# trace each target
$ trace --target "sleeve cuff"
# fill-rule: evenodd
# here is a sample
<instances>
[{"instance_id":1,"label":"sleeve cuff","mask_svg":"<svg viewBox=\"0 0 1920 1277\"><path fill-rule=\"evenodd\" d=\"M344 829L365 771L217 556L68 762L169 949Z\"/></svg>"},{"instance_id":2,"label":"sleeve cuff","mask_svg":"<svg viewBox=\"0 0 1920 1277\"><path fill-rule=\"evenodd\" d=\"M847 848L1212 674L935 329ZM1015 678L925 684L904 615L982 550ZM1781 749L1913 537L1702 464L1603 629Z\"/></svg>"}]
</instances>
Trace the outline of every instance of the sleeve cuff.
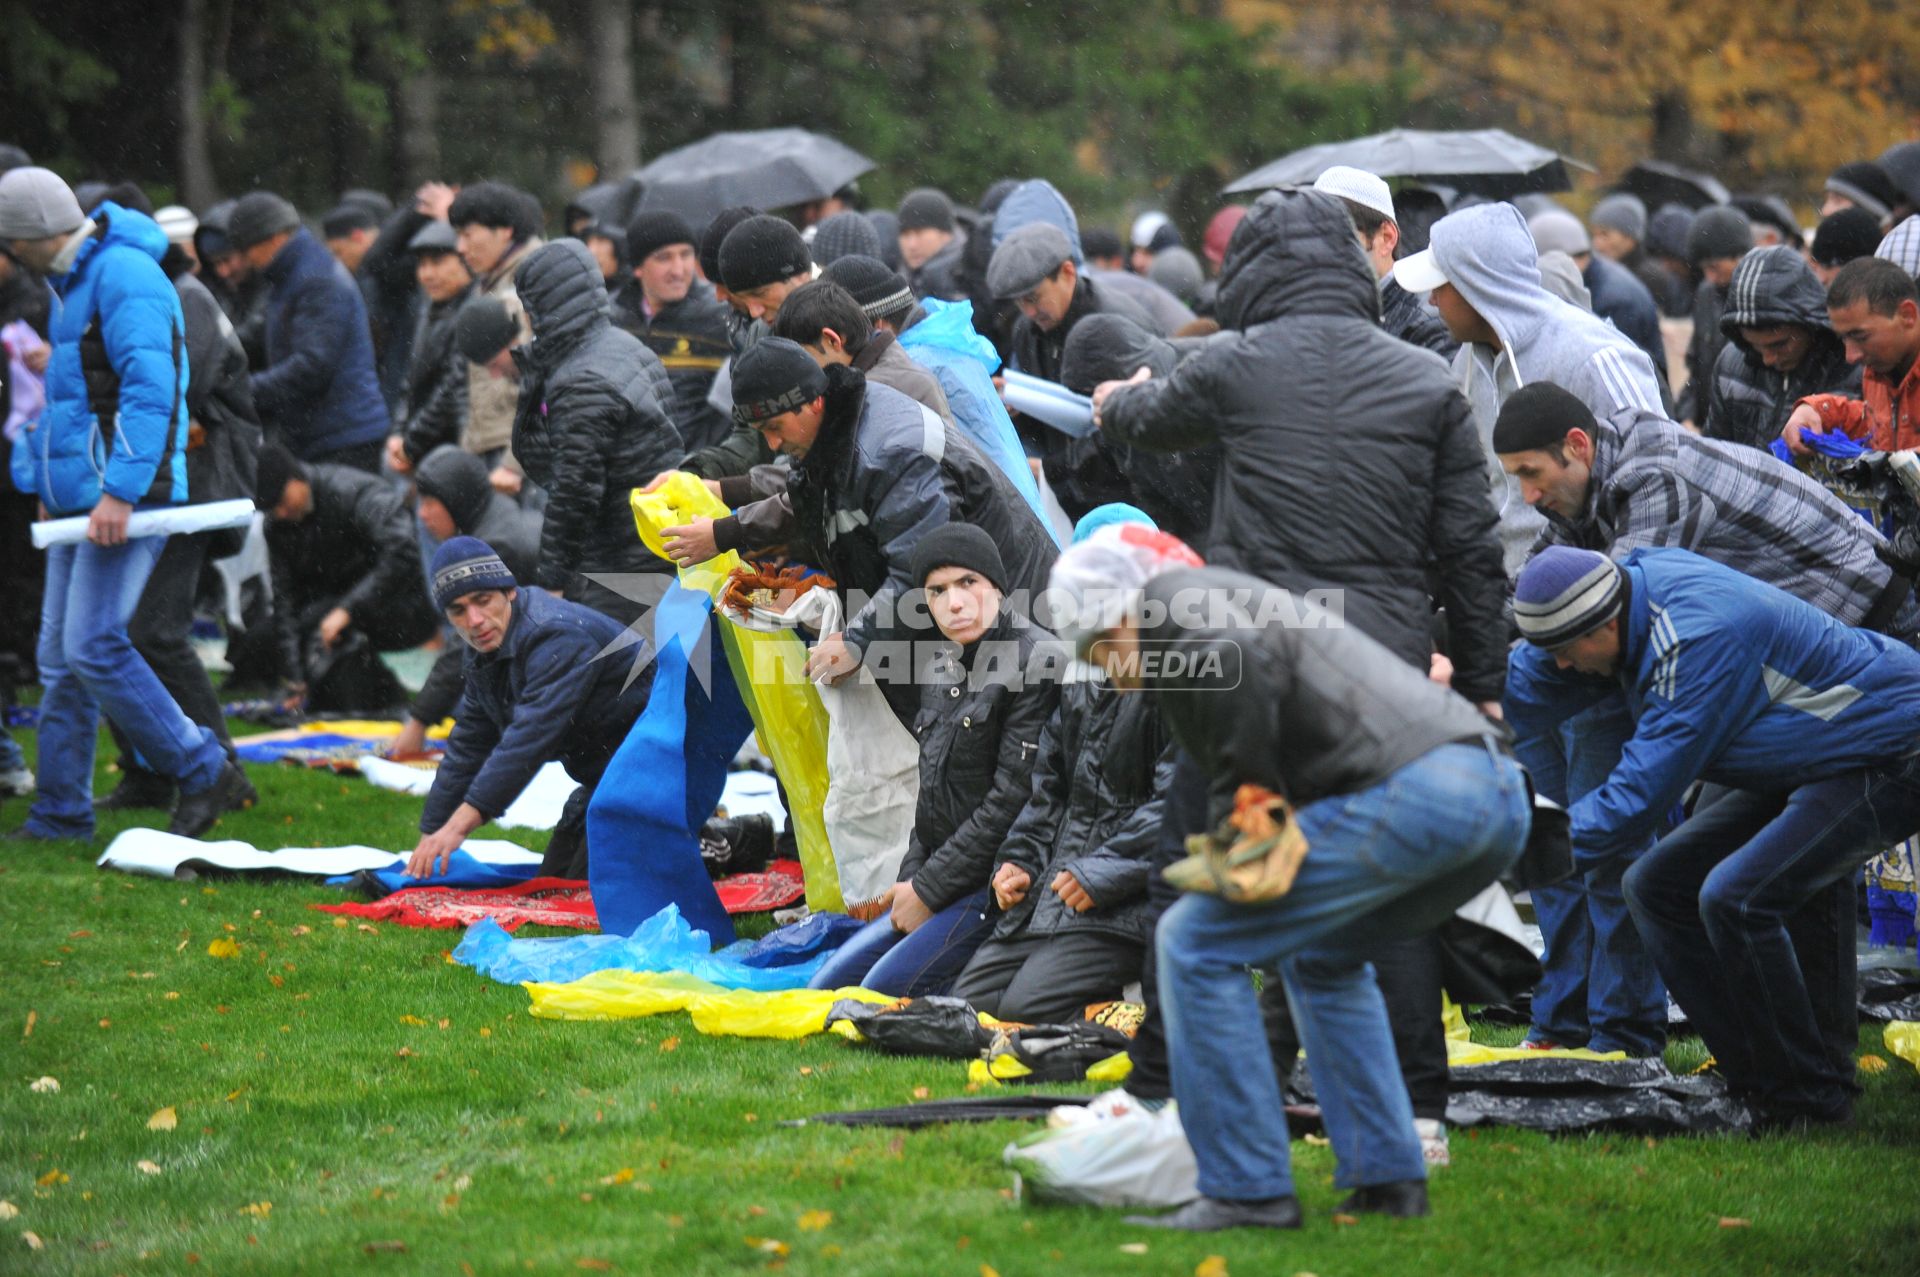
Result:
<instances>
[{"instance_id":1,"label":"sleeve cuff","mask_svg":"<svg viewBox=\"0 0 1920 1277\"><path fill-rule=\"evenodd\" d=\"M717 481L720 488L720 499L731 509L756 499L756 494L753 488L750 475L735 475L721 478Z\"/></svg>"},{"instance_id":2,"label":"sleeve cuff","mask_svg":"<svg viewBox=\"0 0 1920 1277\"><path fill-rule=\"evenodd\" d=\"M717 552L723 553L742 549L744 540L739 520L732 514L714 520L712 532Z\"/></svg>"}]
</instances>

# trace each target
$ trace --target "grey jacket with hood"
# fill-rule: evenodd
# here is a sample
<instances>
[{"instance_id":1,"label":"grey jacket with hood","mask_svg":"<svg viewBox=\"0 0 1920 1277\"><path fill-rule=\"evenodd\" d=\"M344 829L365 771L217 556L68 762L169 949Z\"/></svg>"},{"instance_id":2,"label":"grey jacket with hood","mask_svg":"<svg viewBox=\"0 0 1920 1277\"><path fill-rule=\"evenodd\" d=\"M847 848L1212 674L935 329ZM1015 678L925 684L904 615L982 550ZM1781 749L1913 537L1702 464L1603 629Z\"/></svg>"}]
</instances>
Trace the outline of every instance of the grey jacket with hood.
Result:
<instances>
[{"instance_id":1,"label":"grey jacket with hood","mask_svg":"<svg viewBox=\"0 0 1920 1277\"><path fill-rule=\"evenodd\" d=\"M1102 436L1149 451L1180 451L1218 442L1221 450L1208 559L1295 591L1335 590L1344 597L1345 619L1424 672L1432 651L1431 617L1435 599L1447 608L1456 687L1478 702L1497 699L1506 679L1505 577L1484 475L1484 453L1465 403L1438 357L1387 334L1379 325L1379 292L1342 203L1320 192L1281 189L1261 198L1237 230L1223 266L1218 315L1228 329L1168 375L1115 391L1104 404Z\"/></svg>"},{"instance_id":2,"label":"grey jacket with hood","mask_svg":"<svg viewBox=\"0 0 1920 1277\"><path fill-rule=\"evenodd\" d=\"M1857 397L1861 394L1861 369L1847 362L1843 343L1829 325L1824 290L1799 253L1784 244L1750 251L1736 268L1719 324L1727 342L1716 360L1705 433L1708 437L1762 449L1771 446L1800 398L1810 394L1831 393ZM1768 367L1742 335L1741 328L1764 328L1791 325L1811 330L1812 344L1800 364L1789 374Z\"/></svg>"},{"instance_id":3,"label":"grey jacket with hood","mask_svg":"<svg viewBox=\"0 0 1920 1277\"><path fill-rule=\"evenodd\" d=\"M1479 429L1488 483L1498 518L1507 574L1517 574L1544 526L1544 519L1524 502L1517 482L1504 472L1491 448L1492 432L1501 404L1516 390L1534 381L1552 382L1580 398L1602 422L1620 414L1665 416L1656 371L1643 351L1611 325L1543 289L1536 247L1522 213L1510 203L1489 203L1452 213L1433 225L1429 245L1443 275L1492 328L1500 341L1497 350L1467 342L1452 365Z\"/></svg>"}]
</instances>

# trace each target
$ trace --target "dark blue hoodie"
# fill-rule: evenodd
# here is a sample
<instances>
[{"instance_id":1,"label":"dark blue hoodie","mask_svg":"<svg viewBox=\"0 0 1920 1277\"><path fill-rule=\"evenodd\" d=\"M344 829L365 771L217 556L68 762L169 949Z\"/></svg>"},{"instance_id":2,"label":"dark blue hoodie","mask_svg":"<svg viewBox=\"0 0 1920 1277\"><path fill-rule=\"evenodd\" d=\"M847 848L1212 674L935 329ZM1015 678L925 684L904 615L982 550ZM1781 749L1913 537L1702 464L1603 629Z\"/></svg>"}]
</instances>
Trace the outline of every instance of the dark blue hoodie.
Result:
<instances>
[{"instance_id":1,"label":"dark blue hoodie","mask_svg":"<svg viewBox=\"0 0 1920 1277\"><path fill-rule=\"evenodd\" d=\"M287 448L304 461L319 460L344 449L384 439L391 423L377 377L366 305L358 285L320 242L301 227L263 271L270 287L266 315L267 366L251 378L255 405L269 429L278 431Z\"/></svg>"}]
</instances>

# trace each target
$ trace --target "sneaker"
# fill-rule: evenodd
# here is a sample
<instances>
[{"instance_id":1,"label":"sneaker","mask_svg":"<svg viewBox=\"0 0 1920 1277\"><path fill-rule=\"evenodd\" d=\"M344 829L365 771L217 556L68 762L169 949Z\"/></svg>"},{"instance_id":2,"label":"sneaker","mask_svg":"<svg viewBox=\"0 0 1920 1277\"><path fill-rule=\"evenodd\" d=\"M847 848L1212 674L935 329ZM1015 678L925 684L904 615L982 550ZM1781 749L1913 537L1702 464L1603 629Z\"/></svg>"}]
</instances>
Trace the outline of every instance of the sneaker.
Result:
<instances>
[{"instance_id":1,"label":"sneaker","mask_svg":"<svg viewBox=\"0 0 1920 1277\"><path fill-rule=\"evenodd\" d=\"M1428 1168L1450 1167L1450 1150L1447 1130L1443 1121L1438 1119L1421 1119L1415 1118L1414 1127L1421 1144L1423 1159Z\"/></svg>"},{"instance_id":2,"label":"sneaker","mask_svg":"<svg viewBox=\"0 0 1920 1277\"><path fill-rule=\"evenodd\" d=\"M1549 1039L1529 1035L1519 1044L1517 1049L1529 1051L1548 1051L1568 1049L1561 1044Z\"/></svg>"},{"instance_id":3,"label":"sneaker","mask_svg":"<svg viewBox=\"0 0 1920 1277\"><path fill-rule=\"evenodd\" d=\"M35 791L36 785L34 773L26 767L0 771L0 798L31 796Z\"/></svg>"}]
</instances>

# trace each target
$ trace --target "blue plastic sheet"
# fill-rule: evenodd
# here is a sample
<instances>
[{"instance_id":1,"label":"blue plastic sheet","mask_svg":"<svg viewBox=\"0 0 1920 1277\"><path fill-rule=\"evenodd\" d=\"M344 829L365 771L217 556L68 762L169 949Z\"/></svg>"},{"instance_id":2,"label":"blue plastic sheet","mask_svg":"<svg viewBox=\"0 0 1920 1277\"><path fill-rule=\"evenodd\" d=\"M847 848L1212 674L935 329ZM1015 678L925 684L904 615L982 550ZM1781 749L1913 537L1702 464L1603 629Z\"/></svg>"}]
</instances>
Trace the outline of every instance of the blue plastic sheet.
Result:
<instances>
[{"instance_id":1,"label":"blue plastic sheet","mask_svg":"<svg viewBox=\"0 0 1920 1277\"><path fill-rule=\"evenodd\" d=\"M1083 438L1095 432L1090 398L1075 394L1057 383L1014 370L1003 373L1005 403L1010 407L1070 437Z\"/></svg>"},{"instance_id":2,"label":"blue plastic sheet","mask_svg":"<svg viewBox=\"0 0 1920 1277\"><path fill-rule=\"evenodd\" d=\"M800 922L776 930L756 941L739 954L739 960L746 966L765 968L788 966L813 959L836 950L865 925L846 914L822 913L812 915Z\"/></svg>"},{"instance_id":3,"label":"blue plastic sheet","mask_svg":"<svg viewBox=\"0 0 1920 1277\"><path fill-rule=\"evenodd\" d=\"M538 875L539 863L494 864L478 860L463 850L456 850L449 856L445 873L416 878L405 873L407 858L399 858L393 867L327 878L325 884L331 886L351 886L369 880L376 882L387 893L409 888L429 886L473 890L501 887L528 881Z\"/></svg>"},{"instance_id":4,"label":"blue plastic sheet","mask_svg":"<svg viewBox=\"0 0 1920 1277\"><path fill-rule=\"evenodd\" d=\"M488 918L471 925L451 957L502 983L517 984L531 982L566 983L601 970L687 973L725 988L770 991L804 988L829 957L830 951L818 952L802 960L779 966L749 965L745 957L755 946L744 941L714 953L708 934L690 927L676 906L669 906L642 924L631 936L602 935L515 939Z\"/></svg>"},{"instance_id":5,"label":"blue plastic sheet","mask_svg":"<svg viewBox=\"0 0 1920 1277\"><path fill-rule=\"evenodd\" d=\"M754 727L709 627L713 601L707 594L674 583L655 612L656 656L650 702L608 765L588 807L589 881L603 933L626 936L669 905L676 905L694 927L730 942L734 928L712 885L699 853L698 831L713 814L724 787L729 763ZM687 677L694 662L701 667L702 678Z\"/></svg>"},{"instance_id":6,"label":"blue plastic sheet","mask_svg":"<svg viewBox=\"0 0 1920 1277\"><path fill-rule=\"evenodd\" d=\"M1843 432L1827 432L1803 429L1801 435L1803 442L1817 454L1834 459L1848 460L1859 456L1869 449ZM1775 439L1769 449L1782 461L1793 464L1795 460L1784 439Z\"/></svg>"}]
</instances>

